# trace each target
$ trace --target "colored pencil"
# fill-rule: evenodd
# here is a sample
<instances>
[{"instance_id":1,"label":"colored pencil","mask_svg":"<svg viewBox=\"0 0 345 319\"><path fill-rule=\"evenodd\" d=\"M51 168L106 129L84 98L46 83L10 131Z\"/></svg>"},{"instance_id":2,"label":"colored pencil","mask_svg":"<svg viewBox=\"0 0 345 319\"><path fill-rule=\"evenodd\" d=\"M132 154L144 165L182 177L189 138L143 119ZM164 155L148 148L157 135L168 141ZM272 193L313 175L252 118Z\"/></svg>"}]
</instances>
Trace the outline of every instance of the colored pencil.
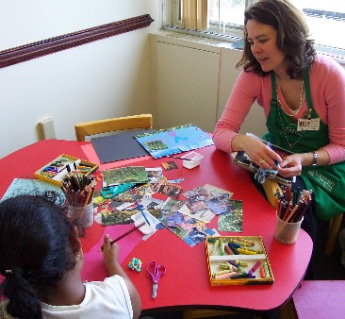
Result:
<instances>
[{"instance_id":1,"label":"colored pencil","mask_svg":"<svg viewBox=\"0 0 345 319\"><path fill-rule=\"evenodd\" d=\"M82 173L78 170L71 171L70 167L66 166L68 173L66 177L63 180L61 187L61 189L64 193L66 195L66 199L69 205L73 206L80 207L86 206L91 203L93 194L97 183L97 178L95 181L94 177L88 176Z\"/></svg>"},{"instance_id":2,"label":"colored pencil","mask_svg":"<svg viewBox=\"0 0 345 319\"><path fill-rule=\"evenodd\" d=\"M137 199L135 195L134 194L130 188L129 191L133 199L141 213L146 222L149 226L151 225L142 206L142 205L139 204Z\"/></svg>"},{"instance_id":3,"label":"colored pencil","mask_svg":"<svg viewBox=\"0 0 345 319\"><path fill-rule=\"evenodd\" d=\"M137 229L146 224L144 223L146 222L143 222L137 226L135 226L115 239L110 242L111 245L125 237Z\"/></svg>"}]
</instances>

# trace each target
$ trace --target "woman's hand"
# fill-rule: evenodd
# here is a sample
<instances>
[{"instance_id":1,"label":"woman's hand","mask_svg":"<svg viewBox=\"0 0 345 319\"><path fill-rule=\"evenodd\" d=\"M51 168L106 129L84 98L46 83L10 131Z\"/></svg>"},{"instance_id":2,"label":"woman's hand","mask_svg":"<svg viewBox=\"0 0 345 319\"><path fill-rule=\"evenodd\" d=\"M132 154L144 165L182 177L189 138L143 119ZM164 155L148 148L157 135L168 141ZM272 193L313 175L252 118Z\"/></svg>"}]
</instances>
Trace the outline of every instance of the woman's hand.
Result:
<instances>
[{"instance_id":1,"label":"woman's hand","mask_svg":"<svg viewBox=\"0 0 345 319\"><path fill-rule=\"evenodd\" d=\"M285 157L284 159L280 164L280 168L278 168L278 173L284 177L299 176L302 172L302 168L303 158L302 154L295 154Z\"/></svg>"},{"instance_id":2,"label":"woman's hand","mask_svg":"<svg viewBox=\"0 0 345 319\"><path fill-rule=\"evenodd\" d=\"M265 169L277 169L277 164L280 164L282 162L282 158L267 145L260 140L254 137L250 136L243 136L244 138L241 143L243 149L248 155L255 164Z\"/></svg>"}]
</instances>

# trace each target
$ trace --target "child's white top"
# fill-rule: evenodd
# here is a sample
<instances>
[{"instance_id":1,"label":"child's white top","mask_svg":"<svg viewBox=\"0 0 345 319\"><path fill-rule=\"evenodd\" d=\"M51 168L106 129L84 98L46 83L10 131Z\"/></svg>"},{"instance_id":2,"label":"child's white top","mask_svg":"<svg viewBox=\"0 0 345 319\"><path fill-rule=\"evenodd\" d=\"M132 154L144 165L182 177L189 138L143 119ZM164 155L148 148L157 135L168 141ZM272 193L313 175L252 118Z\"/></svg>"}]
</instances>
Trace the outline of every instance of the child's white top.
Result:
<instances>
[{"instance_id":1,"label":"child's white top","mask_svg":"<svg viewBox=\"0 0 345 319\"><path fill-rule=\"evenodd\" d=\"M46 319L90 319L99 318L106 319L111 318L124 319L133 318L133 311L127 287L123 279L118 274L105 279L104 281L96 281L84 283L86 290L85 297L81 304L68 306L52 306L41 302L43 318ZM7 301L6 301L0 305L0 317L6 319L11 319L12 317L5 313L4 314Z\"/></svg>"}]
</instances>

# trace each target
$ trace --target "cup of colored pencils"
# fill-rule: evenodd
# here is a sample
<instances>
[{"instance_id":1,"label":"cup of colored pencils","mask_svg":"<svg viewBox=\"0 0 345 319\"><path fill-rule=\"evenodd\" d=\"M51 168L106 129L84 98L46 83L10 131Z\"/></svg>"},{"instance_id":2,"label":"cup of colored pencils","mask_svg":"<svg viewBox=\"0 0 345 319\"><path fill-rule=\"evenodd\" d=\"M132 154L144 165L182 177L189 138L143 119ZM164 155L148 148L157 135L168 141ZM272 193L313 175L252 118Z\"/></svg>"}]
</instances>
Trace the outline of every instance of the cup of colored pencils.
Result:
<instances>
[{"instance_id":1,"label":"cup of colored pencils","mask_svg":"<svg viewBox=\"0 0 345 319\"><path fill-rule=\"evenodd\" d=\"M87 176L83 174L78 170L71 170L68 166L67 169L68 173L62 183L61 188L64 193L66 197L66 211L67 215L74 224L76 224L79 230L89 227L93 224L93 213L94 209L92 200L94 191L97 183L93 176Z\"/></svg>"},{"instance_id":2,"label":"cup of colored pencils","mask_svg":"<svg viewBox=\"0 0 345 319\"><path fill-rule=\"evenodd\" d=\"M288 189L283 190L283 194L278 197L277 206L277 220L274 238L282 243L287 244L292 244L296 242L300 228L304 218L304 215L310 204L312 199L312 190L303 190L299 192L292 193L290 188L286 188Z\"/></svg>"}]
</instances>

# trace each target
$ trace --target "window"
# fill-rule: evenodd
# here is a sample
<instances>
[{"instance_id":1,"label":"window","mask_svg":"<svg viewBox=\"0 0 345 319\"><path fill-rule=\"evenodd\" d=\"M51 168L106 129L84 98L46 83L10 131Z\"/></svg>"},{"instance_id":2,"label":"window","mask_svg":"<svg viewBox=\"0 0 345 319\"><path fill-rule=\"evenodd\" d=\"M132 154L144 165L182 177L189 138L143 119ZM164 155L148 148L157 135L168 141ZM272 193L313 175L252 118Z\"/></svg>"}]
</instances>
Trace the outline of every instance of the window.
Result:
<instances>
[{"instance_id":1,"label":"window","mask_svg":"<svg viewBox=\"0 0 345 319\"><path fill-rule=\"evenodd\" d=\"M315 39L316 43L332 47L336 47L345 49L345 39L341 34L341 30L345 30L345 0L330 0L326 1L322 0L294 0L295 5L300 7L305 14L311 33L311 38Z\"/></svg>"},{"instance_id":2,"label":"window","mask_svg":"<svg viewBox=\"0 0 345 319\"><path fill-rule=\"evenodd\" d=\"M243 23L243 13L246 7L256 0L164 0L164 29L172 30L215 38L220 38L225 41L231 41L242 37ZM345 59L345 38L341 33L345 28L345 0L290 0L305 13L312 37L315 41L317 45L317 49L339 58ZM199 24L195 23L185 24L186 14L194 21L199 21Z\"/></svg>"},{"instance_id":3,"label":"window","mask_svg":"<svg viewBox=\"0 0 345 319\"><path fill-rule=\"evenodd\" d=\"M192 33L198 32L201 35L213 37L228 37L230 41L232 37L237 37L238 38L242 36L243 20L243 13L247 3L250 3L254 0L164 0L164 6L165 10L164 15L164 29L174 29L181 32ZM189 19L194 21L201 20L205 23L190 27L190 24L184 22ZM192 16L186 17L187 13Z\"/></svg>"}]
</instances>

